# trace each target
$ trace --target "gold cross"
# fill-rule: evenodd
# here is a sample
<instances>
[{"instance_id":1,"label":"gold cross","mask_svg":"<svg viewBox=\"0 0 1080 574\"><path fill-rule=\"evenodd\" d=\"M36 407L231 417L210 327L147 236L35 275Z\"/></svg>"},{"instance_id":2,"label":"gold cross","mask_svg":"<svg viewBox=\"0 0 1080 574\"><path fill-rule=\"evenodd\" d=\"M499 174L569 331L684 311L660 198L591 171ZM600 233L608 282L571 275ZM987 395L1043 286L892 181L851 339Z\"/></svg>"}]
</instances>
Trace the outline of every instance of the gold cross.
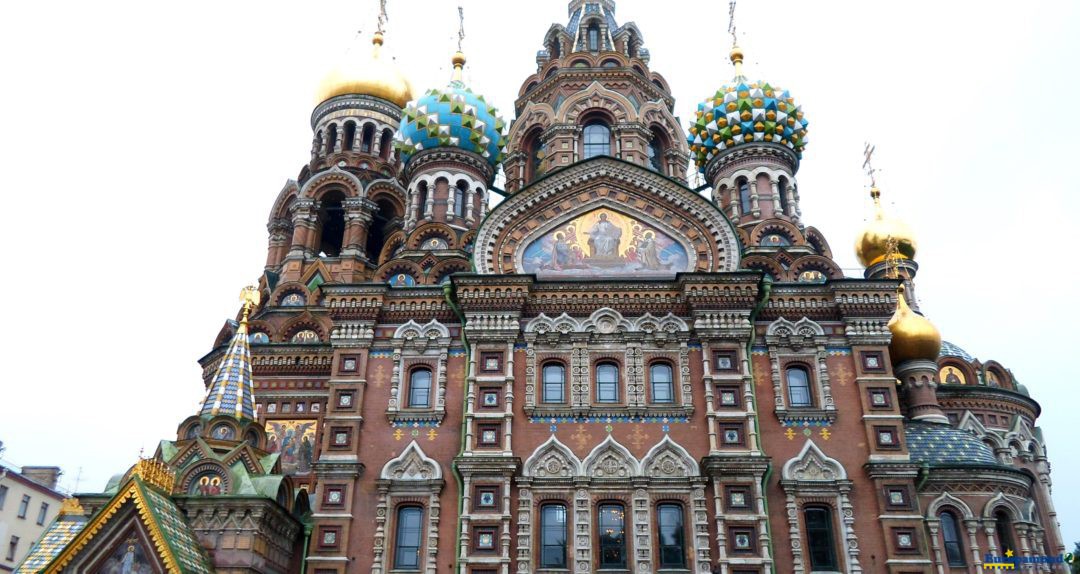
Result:
<instances>
[{"instance_id":1,"label":"gold cross","mask_svg":"<svg viewBox=\"0 0 1080 574\"><path fill-rule=\"evenodd\" d=\"M875 173L876 171L872 166L872 157L876 149L877 148L870 143L866 141L864 151L864 161L863 168L870 179L871 187L876 187Z\"/></svg>"}]
</instances>

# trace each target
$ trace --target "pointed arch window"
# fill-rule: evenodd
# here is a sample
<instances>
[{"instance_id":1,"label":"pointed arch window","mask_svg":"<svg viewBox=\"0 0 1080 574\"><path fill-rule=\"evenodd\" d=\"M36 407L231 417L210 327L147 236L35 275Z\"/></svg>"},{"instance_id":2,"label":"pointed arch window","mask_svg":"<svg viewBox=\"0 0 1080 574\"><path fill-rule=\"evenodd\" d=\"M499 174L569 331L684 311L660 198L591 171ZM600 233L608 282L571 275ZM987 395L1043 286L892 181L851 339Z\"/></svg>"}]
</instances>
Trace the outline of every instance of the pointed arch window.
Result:
<instances>
[{"instance_id":1,"label":"pointed arch window","mask_svg":"<svg viewBox=\"0 0 1080 574\"><path fill-rule=\"evenodd\" d=\"M596 376L597 402L602 403L619 403L619 378L618 367L613 363L605 362L597 365L596 370Z\"/></svg>"},{"instance_id":2,"label":"pointed arch window","mask_svg":"<svg viewBox=\"0 0 1080 574\"><path fill-rule=\"evenodd\" d=\"M808 371L805 367L799 366L790 366L785 369L785 377L788 389L789 406L794 407L809 407L813 405L810 389L810 376Z\"/></svg>"},{"instance_id":3,"label":"pointed arch window","mask_svg":"<svg viewBox=\"0 0 1080 574\"><path fill-rule=\"evenodd\" d=\"M364 126L362 134L361 147L360 151L364 153L371 153L374 134L374 125L369 123Z\"/></svg>"},{"instance_id":4,"label":"pointed arch window","mask_svg":"<svg viewBox=\"0 0 1080 574\"><path fill-rule=\"evenodd\" d=\"M806 534L812 571L834 571L839 569L834 540L833 523L830 508L822 506L809 506L804 509L804 515L806 526Z\"/></svg>"},{"instance_id":5,"label":"pointed arch window","mask_svg":"<svg viewBox=\"0 0 1080 574\"><path fill-rule=\"evenodd\" d=\"M941 526L942 537L948 564L950 567L955 566L965 566L966 564L963 554L963 550L958 522L955 514L951 511L947 510L940 513L939 517Z\"/></svg>"},{"instance_id":6,"label":"pointed arch window","mask_svg":"<svg viewBox=\"0 0 1080 574\"><path fill-rule=\"evenodd\" d=\"M599 569L626 569L627 561L625 526L625 507L620 504L599 504L597 524L598 525Z\"/></svg>"},{"instance_id":7,"label":"pointed arch window","mask_svg":"<svg viewBox=\"0 0 1080 574\"><path fill-rule=\"evenodd\" d=\"M412 408L427 408L431 406L432 374L431 370L426 368L418 368L410 372L408 400L408 406Z\"/></svg>"},{"instance_id":8,"label":"pointed arch window","mask_svg":"<svg viewBox=\"0 0 1080 574\"><path fill-rule=\"evenodd\" d=\"M780 177L778 180L778 185L779 201L781 208L782 214L788 214L789 207L788 196L788 182L786 178Z\"/></svg>"},{"instance_id":9,"label":"pointed arch window","mask_svg":"<svg viewBox=\"0 0 1080 574\"><path fill-rule=\"evenodd\" d=\"M670 403L674 402L673 370L670 364L664 363L655 363L651 365L649 370L651 399L652 403Z\"/></svg>"},{"instance_id":10,"label":"pointed arch window","mask_svg":"<svg viewBox=\"0 0 1080 574\"><path fill-rule=\"evenodd\" d=\"M611 155L611 131L607 124L599 121L594 121L585 126L583 132L583 159L587 159L593 157L603 155Z\"/></svg>"},{"instance_id":11,"label":"pointed arch window","mask_svg":"<svg viewBox=\"0 0 1080 574\"><path fill-rule=\"evenodd\" d=\"M686 568L686 551L683 509L679 504L662 504L657 506L657 526L659 545L659 565L660 569L671 568Z\"/></svg>"},{"instance_id":12,"label":"pointed arch window","mask_svg":"<svg viewBox=\"0 0 1080 574\"><path fill-rule=\"evenodd\" d=\"M338 132L337 124L330 124L327 133L326 150L328 154L335 153L337 144Z\"/></svg>"},{"instance_id":13,"label":"pointed arch window","mask_svg":"<svg viewBox=\"0 0 1080 574\"><path fill-rule=\"evenodd\" d=\"M1005 511L999 509L994 513L995 523L995 532L997 540L999 555L1003 555L1006 550L1016 550L1011 533L1011 522L1008 515Z\"/></svg>"},{"instance_id":14,"label":"pointed arch window","mask_svg":"<svg viewBox=\"0 0 1080 574\"><path fill-rule=\"evenodd\" d=\"M417 194L418 198L418 204L417 208L418 214L418 219L422 219L426 217L427 213L428 187L427 182L421 181L418 185L418 190Z\"/></svg>"},{"instance_id":15,"label":"pointed arch window","mask_svg":"<svg viewBox=\"0 0 1080 574\"><path fill-rule=\"evenodd\" d=\"M395 534L394 569L398 570L415 571L420 571L420 557L422 530L422 520L423 512L422 508L414 506L403 506L398 509Z\"/></svg>"},{"instance_id":16,"label":"pointed arch window","mask_svg":"<svg viewBox=\"0 0 1080 574\"><path fill-rule=\"evenodd\" d=\"M380 141L380 154L383 159L389 159L392 148L392 140L393 132L389 129L384 129Z\"/></svg>"},{"instance_id":17,"label":"pointed arch window","mask_svg":"<svg viewBox=\"0 0 1080 574\"><path fill-rule=\"evenodd\" d=\"M565 504L547 504L541 507L540 526L540 568L566 568L567 514Z\"/></svg>"},{"instance_id":18,"label":"pointed arch window","mask_svg":"<svg viewBox=\"0 0 1080 574\"><path fill-rule=\"evenodd\" d=\"M664 147L660 137L654 134L647 148L648 166L653 170L662 174L665 172L663 162Z\"/></svg>"}]
</instances>

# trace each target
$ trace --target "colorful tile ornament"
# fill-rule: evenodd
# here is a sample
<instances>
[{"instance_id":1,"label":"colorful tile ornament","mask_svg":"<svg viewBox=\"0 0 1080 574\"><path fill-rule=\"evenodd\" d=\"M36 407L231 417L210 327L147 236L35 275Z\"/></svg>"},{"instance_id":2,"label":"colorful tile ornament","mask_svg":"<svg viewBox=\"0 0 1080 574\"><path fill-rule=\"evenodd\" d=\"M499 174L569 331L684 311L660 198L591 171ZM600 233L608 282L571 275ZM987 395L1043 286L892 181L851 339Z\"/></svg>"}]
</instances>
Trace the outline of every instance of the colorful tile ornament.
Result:
<instances>
[{"instance_id":1,"label":"colorful tile ornament","mask_svg":"<svg viewBox=\"0 0 1080 574\"><path fill-rule=\"evenodd\" d=\"M699 104L694 122L690 124L687 139L693 159L703 174L706 164L721 152L750 142L770 142L786 146L800 158L806 143L807 122L801 109L787 91L763 82L753 82L739 75L731 84L722 86L711 98Z\"/></svg>"},{"instance_id":2,"label":"colorful tile ornament","mask_svg":"<svg viewBox=\"0 0 1080 574\"><path fill-rule=\"evenodd\" d=\"M578 416L544 417L529 417L528 422L555 425L555 424L590 423L620 424L624 423L635 424L666 424L670 423L681 424L689 424L689 417L644 416L632 415L606 416L600 417Z\"/></svg>"},{"instance_id":3,"label":"colorful tile ornament","mask_svg":"<svg viewBox=\"0 0 1080 574\"><path fill-rule=\"evenodd\" d=\"M254 411L254 389L252 379L251 357L247 330L245 325L241 325L234 335L214 375L201 410L201 416L208 417L224 414L233 416L241 420L255 420Z\"/></svg>"},{"instance_id":4,"label":"colorful tile ornament","mask_svg":"<svg viewBox=\"0 0 1080 574\"><path fill-rule=\"evenodd\" d=\"M395 147L401 151L403 161L408 162L409 158L423 150L441 147L455 147L481 155L493 167L502 161L507 140L504 134L505 122L497 116L497 109L485 101L483 96L474 93L461 81L452 81L444 90L434 89L408 105L404 111Z\"/></svg>"},{"instance_id":5,"label":"colorful tile ornament","mask_svg":"<svg viewBox=\"0 0 1080 574\"><path fill-rule=\"evenodd\" d=\"M75 537L87 523L87 519L83 516L71 515L61 515L51 524L34 545L16 571L17 574L39 572L55 558Z\"/></svg>"},{"instance_id":6,"label":"colorful tile ornament","mask_svg":"<svg viewBox=\"0 0 1080 574\"><path fill-rule=\"evenodd\" d=\"M907 446L912 460L933 464L998 464L993 451L972 434L959 430L947 425L910 421L905 423L904 429Z\"/></svg>"}]
</instances>

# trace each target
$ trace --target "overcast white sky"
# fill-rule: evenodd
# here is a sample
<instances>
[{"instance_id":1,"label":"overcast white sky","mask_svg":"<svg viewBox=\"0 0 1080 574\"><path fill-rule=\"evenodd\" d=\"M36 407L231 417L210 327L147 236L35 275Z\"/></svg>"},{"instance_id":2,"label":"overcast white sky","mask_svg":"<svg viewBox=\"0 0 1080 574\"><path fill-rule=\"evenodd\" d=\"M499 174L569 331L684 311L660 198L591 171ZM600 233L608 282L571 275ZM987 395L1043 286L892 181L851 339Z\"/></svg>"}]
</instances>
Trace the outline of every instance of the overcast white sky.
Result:
<instances>
[{"instance_id":1,"label":"overcast white sky","mask_svg":"<svg viewBox=\"0 0 1080 574\"><path fill-rule=\"evenodd\" d=\"M312 97L322 75L341 57L357 29L372 32L377 0L112 2L0 2L0 161L6 181L0 239L9 256L0 290L3 302L0 431L9 464L63 466L65 488L96 491L160 439L174 438L177 423L194 412L203 392L196 359L207 352L224 320L236 313L238 289L259 277L265 257L267 213L279 189L309 158ZM860 274L850 244L869 212L861 155L864 140L874 140L886 202L915 228L920 238L918 289L924 311L950 340L982 359L996 359L1011 369L1045 409L1041 420L1054 466L1055 500L1067 541L1080 540L1080 464L1075 441L1076 279L1072 258L1080 193L1069 166L1075 165L1080 121L1072 105L1080 87L1075 60L1080 54L1078 3L1067 1L990 2L925 0L825 2L741 0L737 19L749 74L790 89L810 120L809 143L799 175L804 221L821 229L848 275ZM637 22L652 54L651 67L669 79L684 124L698 103L729 78L726 2L618 0L617 20ZM550 23L567 21L565 1L505 2L466 0L467 80L512 118L513 101ZM417 91L446 83L456 32L455 2L390 0L387 47L407 72Z\"/></svg>"}]
</instances>

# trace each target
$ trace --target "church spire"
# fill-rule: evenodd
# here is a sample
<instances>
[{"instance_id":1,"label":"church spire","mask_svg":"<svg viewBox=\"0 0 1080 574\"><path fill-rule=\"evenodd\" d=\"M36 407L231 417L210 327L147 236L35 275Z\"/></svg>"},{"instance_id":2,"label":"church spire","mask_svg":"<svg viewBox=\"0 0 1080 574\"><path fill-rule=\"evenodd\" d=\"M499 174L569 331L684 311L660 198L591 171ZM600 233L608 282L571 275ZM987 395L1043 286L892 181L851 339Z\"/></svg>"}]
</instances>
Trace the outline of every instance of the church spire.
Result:
<instances>
[{"instance_id":1,"label":"church spire","mask_svg":"<svg viewBox=\"0 0 1080 574\"><path fill-rule=\"evenodd\" d=\"M207 417L222 415L230 415L241 421L255 421L254 394L252 379L251 358L248 335L248 320L251 309L260 303L260 294L257 288L249 286L242 290L240 297L243 307L241 321L215 373L200 412L200 416Z\"/></svg>"}]
</instances>

